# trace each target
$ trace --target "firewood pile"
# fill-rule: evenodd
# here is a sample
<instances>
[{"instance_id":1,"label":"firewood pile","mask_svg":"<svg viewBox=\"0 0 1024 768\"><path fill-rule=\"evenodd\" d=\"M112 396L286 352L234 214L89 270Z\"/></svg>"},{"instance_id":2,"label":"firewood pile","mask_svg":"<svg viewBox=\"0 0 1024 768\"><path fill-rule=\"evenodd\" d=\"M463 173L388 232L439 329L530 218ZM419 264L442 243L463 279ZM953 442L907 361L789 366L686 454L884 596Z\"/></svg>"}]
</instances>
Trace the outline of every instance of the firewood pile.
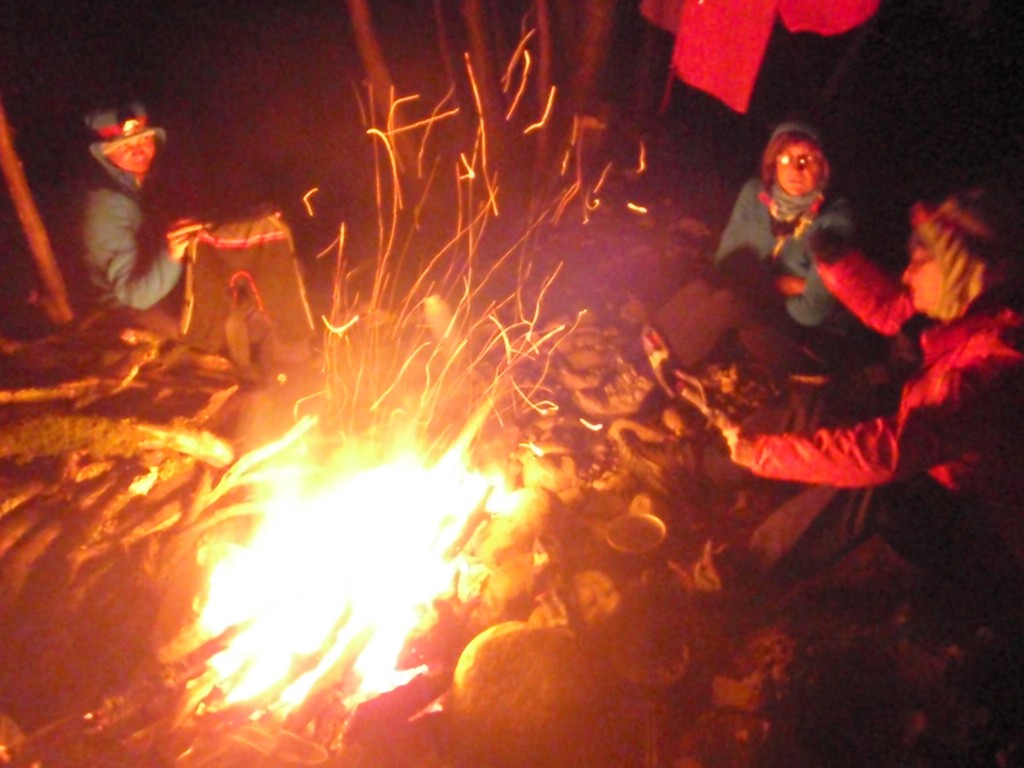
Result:
<instances>
[{"instance_id":1,"label":"firewood pile","mask_svg":"<svg viewBox=\"0 0 1024 768\"><path fill-rule=\"evenodd\" d=\"M187 584L173 582L188 574L181 566L205 528L219 524L216 504L228 488L219 485L246 446L247 436L237 429L241 401L259 396L243 394L226 358L197 354L137 328L115 327L96 316L49 338L24 342L3 341L0 386L0 583L0 622L4 637L3 688L6 706L17 705L19 719L31 732L80 715L125 687L153 659L158 623L182 618L160 615L179 601L188 606Z\"/></svg>"}]
</instances>

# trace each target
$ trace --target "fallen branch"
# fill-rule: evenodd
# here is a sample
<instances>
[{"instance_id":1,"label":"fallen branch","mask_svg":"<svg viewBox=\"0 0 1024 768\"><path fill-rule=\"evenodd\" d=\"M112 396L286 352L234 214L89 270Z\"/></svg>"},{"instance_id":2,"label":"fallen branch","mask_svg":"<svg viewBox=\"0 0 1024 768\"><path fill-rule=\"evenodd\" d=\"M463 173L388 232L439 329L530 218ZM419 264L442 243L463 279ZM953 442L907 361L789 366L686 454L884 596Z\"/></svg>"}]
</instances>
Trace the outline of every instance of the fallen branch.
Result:
<instances>
[{"instance_id":1,"label":"fallen branch","mask_svg":"<svg viewBox=\"0 0 1024 768\"><path fill-rule=\"evenodd\" d=\"M226 466L234 462L234 450L229 443L211 432L173 425L167 426L133 422L129 420L79 415L47 415L0 428L0 458L15 457L22 461L44 456L52 456L75 452L86 452L98 459L116 456L127 457L136 456L147 450L169 450L190 456L217 468Z\"/></svg>"},{"instance_id":2,"label":"fallen branch","mask_svg":"<svg viewBox=\"0 0 1024 768\"><path fill-rule=\"evenodd\" d=\"M275 455L294 443L317 423L317 417L307 416L298 421L286 434L277 440L266 444L244 455L229 469L225 473L218 483L203 501L204 506L211 506L232 489L243 483L245 476L252 468Z\"/></svg>"},{"instance_id":3,"label":"fallen branch","mask_svg":"<svg viewBox=\"0 0 1024 768\"><path fill-rule=\"evenodd\" d=\"M75 400L86 394L99 388L103 380L98 377L88 377L75 381L63 382L51 387L32 387L9 390L0 390L0 404L19 404L52 401L57 400Z\"/></svg>"}]
</instances>

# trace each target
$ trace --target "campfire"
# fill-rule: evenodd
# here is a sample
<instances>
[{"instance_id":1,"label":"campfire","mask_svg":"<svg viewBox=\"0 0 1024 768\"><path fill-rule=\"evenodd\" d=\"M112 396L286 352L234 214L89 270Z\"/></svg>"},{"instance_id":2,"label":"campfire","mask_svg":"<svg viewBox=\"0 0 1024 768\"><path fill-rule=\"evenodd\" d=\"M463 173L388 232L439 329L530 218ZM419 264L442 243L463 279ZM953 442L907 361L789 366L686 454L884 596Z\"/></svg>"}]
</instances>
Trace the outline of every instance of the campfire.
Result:
<instances>
[{"instance_id":1,"label":"campfire","mask_svg":"<svg viewBox=\"0 0 1024 768\"><path fill-rule=\"evenodd\" d=\"M209 659L216 696L225 707L249 699L285 716L299 706L318 681L344 659L359 682L352 695L368 696L386 691L408 680L417 670L397 671L406 639L431 627L434 600L450 597L468 566L454 549L469 522L484 506L499 483L463 466L461 457L449 456L429 467L412 455L345 476L347 468L323 472L326 485L306 491L281 485L267 502L257 531L245 546L211 544L209 549L224 554L213 566L197 626L212 638L242 625L228 648Z\"/></svg>"},{"instance_id":2,"label":"campfire","mask_svg":"<svg viewBox=\"0 0 1024 768\"><path fill-rule=\"evenodd\" d=\"M378 162L379 237L374 275L348 267L345 224L338 230L333 305L322 319L326 338L324 388L294 403L295 423L286 433L236 458L231 447L207 431L139 426L149 441L212 468L188 492L187 508L159 524L132 527L133 542L180 529L188 532L175 539L196 588L187 610L163 610L181 624L158 645L156 665L84 713L10 741L15 765L115 764L124 759L205 766L230 743L239 750L318 763L344 748L346 728L361 705L403 688L416 691L402 710L404 720L437 705L449 687L462 650L473 636L507 619L507 594L487 584L497 575L518 585L506 591L534 596L549 555L538 540L539 523L558 497L517 491L524 469L509 458L522 450L535 468L550 448L519 437L515 423L558 413L551 396L552 355L585 316L547 316L543 300L559 274L557 263L537 275L531 262L530 241L543 223L565 217L576 201L584 221L595 210L608 168L587 188L580 165L583 130L574 122L561 163L560 187L498 254L486 253L481 235L499 213L499 180L489 164L483 119L478 120L471 147L450 154L452 190L446 192L420 167L432 141L461 111L444 101L426 114L408 117L417 99L395 100L387 125L366 131ZM95 378L9 396L8 402L67 400L83 404L127 391L158 351L147 349L126 375L112 381ZM420 211L405 200L413 192L456 199L454 234L426 259L415 253ZM506 73L510 125L520 121L524 142L542 133L557 96L552 88L542 116L521 116L526 40ZM418 134L421 140L414 175L398 143ZM211 417L238 388L214 393L198 424ZM82 563L125 542L123 538L79 556ZM134 494L142 498L159 479L150 471L150 485ZM580 420L585 435L603 427ZM311 215L316 195L306 196Z\"/></svg>"}]
</instances>

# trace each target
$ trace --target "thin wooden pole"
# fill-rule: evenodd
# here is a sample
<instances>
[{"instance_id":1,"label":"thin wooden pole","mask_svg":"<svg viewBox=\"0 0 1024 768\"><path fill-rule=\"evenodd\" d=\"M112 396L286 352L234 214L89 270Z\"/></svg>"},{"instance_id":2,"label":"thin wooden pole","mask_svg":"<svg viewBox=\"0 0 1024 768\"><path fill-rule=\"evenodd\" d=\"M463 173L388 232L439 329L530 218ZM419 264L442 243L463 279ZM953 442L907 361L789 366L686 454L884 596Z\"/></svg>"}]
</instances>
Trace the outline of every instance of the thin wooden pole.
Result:
<instances>
[{"instance_id":1,"label":"thin wooden pole","mask_svg":"<svg viewBox=\"0 0 1024 768\"><path fill-rule=\"evenodd\" d=\"M13 201L45 289L40 302L50 320L56 324L64 324L73 320L73 313L67 295L65 285L55 259L49 239L34 202L19 159L15 150L2 100L0 100L0 163Z\"/></svg>"}]
</instances>

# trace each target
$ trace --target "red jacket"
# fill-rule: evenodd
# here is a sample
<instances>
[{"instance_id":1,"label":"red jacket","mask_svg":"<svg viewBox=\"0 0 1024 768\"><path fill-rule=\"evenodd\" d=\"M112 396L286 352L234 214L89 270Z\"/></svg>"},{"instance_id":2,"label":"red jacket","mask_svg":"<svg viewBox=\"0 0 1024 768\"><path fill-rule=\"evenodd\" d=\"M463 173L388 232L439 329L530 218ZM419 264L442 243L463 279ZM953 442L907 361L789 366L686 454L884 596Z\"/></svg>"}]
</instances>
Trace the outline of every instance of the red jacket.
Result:
<instances>
[{"instance_id":1,"label":"red jacket","mask_svg":"<svg viewBox=\"0 0 1024 768\"><path fill-rule=\"evenodd\" d=\"M763 477L845 487L875 486L926 472L950 489L977 497L1016 516L1024 506L1024 420L1021 399L1024 394L1024 317L1006 307L983 311L972 308L964 318L931 327L921 335L923 362L919 371L905 384L897 413L844 428L823 428L808 437L791 434L758 436L742 442L735 459ZM818 265L826 286L867 325L890 336L914 313L909 297L899 284L856 253L832 265Z\"/></svg>"}]
</instances>

